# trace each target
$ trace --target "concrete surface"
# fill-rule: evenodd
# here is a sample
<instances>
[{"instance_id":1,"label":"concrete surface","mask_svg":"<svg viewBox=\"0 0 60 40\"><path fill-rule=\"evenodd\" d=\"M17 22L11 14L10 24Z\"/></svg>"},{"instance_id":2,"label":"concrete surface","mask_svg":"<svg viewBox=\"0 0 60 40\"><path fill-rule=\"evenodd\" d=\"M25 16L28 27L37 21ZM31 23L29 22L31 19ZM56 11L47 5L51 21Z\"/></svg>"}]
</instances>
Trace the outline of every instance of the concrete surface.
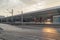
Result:
<instances>
[{"instance_id":1,"label":"concrete surface","mask_svg":"<svg viewBox=\"0 0 60 40\"><path fill-rule=\"evenodd\" d=\"M53 28L51 29L49 30L52 30L52 29L55 30L57 32L52 33L46 32L47 31L43 32L44 27L40 27L34 26L36 27L32 26L27 25L29 26L23 25L23 27L21 26L15 26L4 24L0 24L0 27L4 29L4 31L5 31L1 37L2 38L6 39L7 40L60 40L60 28L55 28L53 29ZM42 24L41 26L43 26ZM51 34L51 38L50 36ZM31 28L30 29L30 27L31 27ZM47 36L47 34L48 34L48 35ZM53 35L53 36L52 37L52 35Z\"/></svg>"}]
</instances>

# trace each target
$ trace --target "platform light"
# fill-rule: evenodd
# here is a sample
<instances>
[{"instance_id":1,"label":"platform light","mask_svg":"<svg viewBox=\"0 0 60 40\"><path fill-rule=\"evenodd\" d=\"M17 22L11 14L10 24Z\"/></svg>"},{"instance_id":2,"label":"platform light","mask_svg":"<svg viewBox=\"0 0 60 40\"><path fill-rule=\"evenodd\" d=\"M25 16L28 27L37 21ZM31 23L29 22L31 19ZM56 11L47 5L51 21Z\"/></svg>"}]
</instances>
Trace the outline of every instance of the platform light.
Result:
<instances>
[{"instance_id":1,"label":"platform light","mask_svg":"<svg viewBox=\"0 0 60 40\"><path fill-rule=\"evenodd\" d=\"M47 23L46 21L45 24L52 24L51 21L51 19L47 19Z\"/></svg>"}]
</instances>

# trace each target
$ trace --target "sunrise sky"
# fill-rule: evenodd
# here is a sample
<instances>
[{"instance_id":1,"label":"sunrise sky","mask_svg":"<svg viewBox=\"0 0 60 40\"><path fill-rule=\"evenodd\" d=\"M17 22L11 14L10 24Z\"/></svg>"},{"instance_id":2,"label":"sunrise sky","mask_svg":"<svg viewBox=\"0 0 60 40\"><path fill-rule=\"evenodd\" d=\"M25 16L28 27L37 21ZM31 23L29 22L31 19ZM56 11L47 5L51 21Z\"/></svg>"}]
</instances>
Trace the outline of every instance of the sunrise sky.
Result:
<instances>
[{"instance_id":1,"label":"sunrise sky","mask_svg":"<svg viewBox=\"0 0 60 40\"><path fill-rule=\"evenodd\" d=\"M39 10L48 8L58 6L60 6L60 0L0 0L0 15L7 17L7 16L11 16L12 15L8 12L11 12L11 9L15 10L14 11L14 15L22 14L21 13L22 10L25 14L25 12L29 12Z\"/></svg>"}]
</instances>

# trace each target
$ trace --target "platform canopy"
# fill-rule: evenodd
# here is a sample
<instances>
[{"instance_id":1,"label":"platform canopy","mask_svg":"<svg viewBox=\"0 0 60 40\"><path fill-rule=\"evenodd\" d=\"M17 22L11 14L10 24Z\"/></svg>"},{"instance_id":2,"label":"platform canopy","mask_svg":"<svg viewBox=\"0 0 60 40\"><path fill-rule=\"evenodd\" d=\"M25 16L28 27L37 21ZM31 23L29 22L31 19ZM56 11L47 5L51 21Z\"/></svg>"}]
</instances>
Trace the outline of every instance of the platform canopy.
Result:
<instances>
[{"instance_id":1,"label":"platform canopy","mask_svg":"<svg viewBox=\"0 0 60 40\"><path fill-rule=\"evenodd\" d=\"M57 6L60 6L60 0L0 0L0 12L1 14L0 15L9 16L10 16L12 15L8 13L11 11L11 9L14 9L14 15L20 14L21 9L24 13L27 12L34 11L44 9ZM8 8L8 12L7 11Z\"/></svg>"}]
</instances>

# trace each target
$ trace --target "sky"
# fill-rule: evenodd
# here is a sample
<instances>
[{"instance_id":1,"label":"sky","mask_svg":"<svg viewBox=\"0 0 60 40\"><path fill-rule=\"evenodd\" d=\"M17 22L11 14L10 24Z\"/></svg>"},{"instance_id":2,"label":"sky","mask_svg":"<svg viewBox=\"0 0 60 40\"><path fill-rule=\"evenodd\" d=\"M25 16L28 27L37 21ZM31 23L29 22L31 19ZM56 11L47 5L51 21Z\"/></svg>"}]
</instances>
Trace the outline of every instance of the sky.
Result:
<instances>
[{"instance_id":1,"label":"sky","mask_svg":"<svg viewBox=\"0 0 60 40\"><path fill-rule=\"evenodd\" d=\"M0 15L1 15L6 17L11 16L11 10L13 9L14 10L13 13L15 15L21 14L21 12L22 10L25 14L25 12L29 12L39 10L48 8L58 6L60 6L60 0L0 0Z\"/></svg>"}]
</instances>

